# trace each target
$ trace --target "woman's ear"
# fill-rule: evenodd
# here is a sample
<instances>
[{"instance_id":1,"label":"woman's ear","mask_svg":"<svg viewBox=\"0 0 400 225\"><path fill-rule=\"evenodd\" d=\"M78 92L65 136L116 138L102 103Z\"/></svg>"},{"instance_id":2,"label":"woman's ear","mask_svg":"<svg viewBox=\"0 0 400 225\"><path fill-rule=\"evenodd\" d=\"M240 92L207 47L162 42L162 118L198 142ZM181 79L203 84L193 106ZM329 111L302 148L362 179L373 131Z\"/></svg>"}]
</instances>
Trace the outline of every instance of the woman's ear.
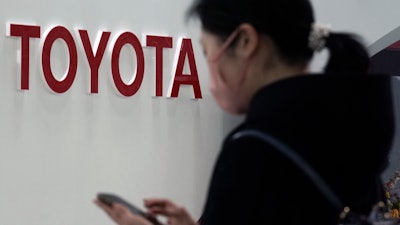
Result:
<instances>
[{"instance_id":1,"label":"woman's ear","mask_svg":"<svg viewBox=\"0 0 400 225\"><path fill-rule=\"evenodd\" d=\"M247 23L244 23L239 26L239 35L237 43L238 49L239 49L238 54L242 57L247 58L253 55L255 52L259 43L260 36L256 30L252 25Z\"/></svg>"}]
</instances>

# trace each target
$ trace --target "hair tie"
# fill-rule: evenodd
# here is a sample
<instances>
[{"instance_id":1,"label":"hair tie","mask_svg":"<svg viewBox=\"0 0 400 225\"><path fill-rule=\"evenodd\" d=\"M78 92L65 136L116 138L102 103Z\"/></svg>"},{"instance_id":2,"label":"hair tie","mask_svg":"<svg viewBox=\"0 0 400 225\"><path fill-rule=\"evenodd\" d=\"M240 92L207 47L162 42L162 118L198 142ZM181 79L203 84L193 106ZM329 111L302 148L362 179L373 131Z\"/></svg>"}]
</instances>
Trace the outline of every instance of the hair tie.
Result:
<instances>
[{"instance_id":1,"label":"hair tie","mask_svg":"<svg viewBox=\"0 0 400 225\"><path fill-rule=\"evenodd\" d=\"M325 48L326 40L326 39L329 35L330 31L330 25L325 25L321 24L313 23L311 27L311 29L308 40L308 46L313 50L318 52Z\"/></svg>"}]
</instances>

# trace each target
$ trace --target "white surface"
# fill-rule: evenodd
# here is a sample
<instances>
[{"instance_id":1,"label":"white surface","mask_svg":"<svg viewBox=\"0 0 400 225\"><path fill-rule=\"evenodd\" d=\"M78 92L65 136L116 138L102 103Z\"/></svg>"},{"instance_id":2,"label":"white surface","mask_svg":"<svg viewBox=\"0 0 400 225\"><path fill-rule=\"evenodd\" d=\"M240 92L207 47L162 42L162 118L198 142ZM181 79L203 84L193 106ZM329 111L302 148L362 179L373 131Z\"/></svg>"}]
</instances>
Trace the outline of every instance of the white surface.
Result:
<instances>
[{"instance_id":1,"label":"white surface","mask_svg":"<svg viewBox=\"0 0 400 225\"><path fill-rule=\"evenodd\" d=\"M139 1L35 1L18 0L0 2L0 67L2 71L0 86L0 197L0 224L9 225L35 224L46 225L113 224L92 202L98 191L114 192L141 206L143 197L159 196L171 198L184 205L197 217L200 213L209 174L223 134L225 121L222 113L212 100L207 88L207 73L198 40L198 27L194 23L184 24L184 11L190 1ZM144 48L145 58L145 75L140 90L133 97L123 97L117 92L112 80L109 50L105 54L99 70L99 94L88 94L90 70L83 49L78 49L78 71L73 85L66 93L56 94L49 89L43 77L40 61L41 52L39 39L31 39L30 89L26 91L19 90L19 67L17 61L21 38L6 37L6 26L7 22L41 26L42 38L47 29L55 25L62 25L71 31L78 47L81 39L72 32L76 28L87 29L93 44L98 31L106 30L112 32L110 41L119 31L131 31L140 38L145 34L173 36L173 49L164 50L164 97L170 78L179 36L192 38L201 85L203 99L193 101L193 91L190 87L181 89L179 98L154 97L155 52L153 48ZM55 43L52 53L52 69L55 74L63 74L68 64L65 45L61 41ZM134 68L128 62L135 59L131 51L123 50L121 56L121 71L128 79Z\"/></svg>"},{"instance_id":2,"label":"white surface","mask_svg":"<svg viewBox=\"0 0 400 225\"><path fill-rule=\"evenodd\" d=\"M159 196L168 197L184 205L197 217L201 212L209 177L222 137L240 118L225 116L213 102L207 88L208 75L198 40L198 26L192 23L184 24L184 13L190 1L186 0L163 1L159 0L114 1L62 0L57 1L35 0L0 1L0 66L2 70L0 86L0 189L0 225L38 224L43 225L105 225L113 223L91 202L98 191L115 192L140 206L144 197ZM131 31L139 37L143 34L165 34L173 37L173 49L164 51L164 85L168 85L178 37L183 36L192 38L203 95L202 100L193 100L191 88L181 90L179 99L154 98L154 51L145 47L145 77L139 92L131 97L123 97L117 93L111 78L109 53L106 54L100 67L99 94L88 94L89 68L83 51L78 49L79 58L77 75L71 89L62 94L55 94L47 88L41 70L39 40L31 40L30 91L18 90L19 68L16 56L21 44L18 38L6 37L6 22L40 25L42 29L42 37L46 29L54 25L61 25L71 30L78 28L87 29L92 39L101 30L112 31L111 38L121 31ZM396 0L382 2L374 0L347 0L315 1L318 21L331 23L334 29L354 30L364 36L369 45L399 25L400 17L398 10L400 3ZM66 69L65 49L57 44L54 49L54 73L62 73ZM121 65L121 71L128 74L134 68ZM127 50L122 56L126 61L133 58Z\"/></svg>"}]
</instances>

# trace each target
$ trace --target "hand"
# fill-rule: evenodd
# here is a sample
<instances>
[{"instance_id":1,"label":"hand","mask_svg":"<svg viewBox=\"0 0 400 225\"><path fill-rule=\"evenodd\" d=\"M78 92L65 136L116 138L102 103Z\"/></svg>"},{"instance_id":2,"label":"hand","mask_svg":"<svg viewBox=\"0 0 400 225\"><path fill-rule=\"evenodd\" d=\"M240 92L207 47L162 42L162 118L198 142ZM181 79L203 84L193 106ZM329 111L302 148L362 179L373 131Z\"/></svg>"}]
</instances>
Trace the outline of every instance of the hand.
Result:
<instances>
[{"instance_id":1,"label":"hand","mask_svg":"<svg viewBox=\"0 0 400 225\"><path fill-rule=\"evenodd\" d=\"M145 206L148 210L149 214L154 216L161 215L166 217L169 225L198 225L191 217L185 208L181 206L178 206L169 200L168 199L156 198L149 198L144 201Z\"/></svg>"},{"instance_id":2,"label":"hand","mask_svg":"<svg viewBox=\"0 0 400 225\"><path fill-rule=\"evenodd\" d=\"M98 200L94 200L95 204L105 211L108 215L116 224L121 225L152 225L152 223L146 219L141 216L131 213L128 208L123 205L119 203L113 203L111 207L105 204Z\"/></svg>"}]
</instances>

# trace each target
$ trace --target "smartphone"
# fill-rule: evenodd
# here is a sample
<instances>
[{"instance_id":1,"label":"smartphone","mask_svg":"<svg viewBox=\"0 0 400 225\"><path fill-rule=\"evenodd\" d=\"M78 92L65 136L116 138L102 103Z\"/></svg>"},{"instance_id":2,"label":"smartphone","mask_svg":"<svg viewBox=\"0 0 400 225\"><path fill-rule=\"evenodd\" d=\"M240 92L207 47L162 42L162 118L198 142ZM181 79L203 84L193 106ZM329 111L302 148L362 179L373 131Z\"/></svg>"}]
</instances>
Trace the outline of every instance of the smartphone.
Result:
<instances>
[{"instance_id":1,"label":"smartphone","mask_svg":"<svg viewBox=\"0 0 400 225\"><path fill-rule=\"evenodd\" d=\"M155 217L150 215L131 203L130 203L124 199L114 194L110 193L98 193L97 195L97 199L101 201L103 203L111 207L113 203L119 203L124 205L125 206L134 214L142 216L151 222L155 225L163 225L162 223L158 221Z\"/></svg>"}]
</instances>

